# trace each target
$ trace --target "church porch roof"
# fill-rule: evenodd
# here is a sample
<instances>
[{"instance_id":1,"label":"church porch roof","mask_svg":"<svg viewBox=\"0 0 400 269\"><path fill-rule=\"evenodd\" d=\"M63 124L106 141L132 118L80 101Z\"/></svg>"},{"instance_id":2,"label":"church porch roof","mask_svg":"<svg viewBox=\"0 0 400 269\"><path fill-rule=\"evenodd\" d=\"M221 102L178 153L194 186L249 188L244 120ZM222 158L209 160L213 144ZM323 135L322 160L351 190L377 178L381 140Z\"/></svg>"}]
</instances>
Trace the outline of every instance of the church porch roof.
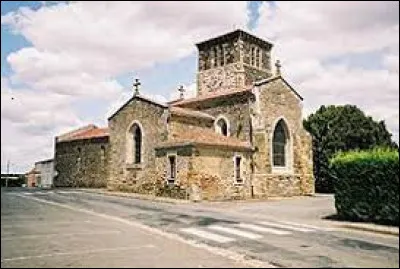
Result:
<instances>
[{"instance_id":1,"label":"church porch roof","mask_svg":"<svg viewBox=\"0 0 400 269\"><path fill-rule=\"evenodd\" d=\"M206 120L213 121L216 119L213 116L203 112L196 110L189 109L185 108L177 107L170 107L170 111L172 115L176 115L185 117L198 118L204 119Z\"/></svg>"},{"instance_id":2,"label":"church porch roof","mask_svg":"<svg viewBox=\"0 0 400 269\"><path fill-rule=\"evenodd\" d=\"M186 146L210 146L224 148L229 148L241 150L251 151L252 147L249 142L243 141L234 137L227 137L216 133L212 130L205 129L201 130L197 129L190 129L177 134L169 140L160 144L155 148L170 148Z\"/></svg>"}]
</instances>

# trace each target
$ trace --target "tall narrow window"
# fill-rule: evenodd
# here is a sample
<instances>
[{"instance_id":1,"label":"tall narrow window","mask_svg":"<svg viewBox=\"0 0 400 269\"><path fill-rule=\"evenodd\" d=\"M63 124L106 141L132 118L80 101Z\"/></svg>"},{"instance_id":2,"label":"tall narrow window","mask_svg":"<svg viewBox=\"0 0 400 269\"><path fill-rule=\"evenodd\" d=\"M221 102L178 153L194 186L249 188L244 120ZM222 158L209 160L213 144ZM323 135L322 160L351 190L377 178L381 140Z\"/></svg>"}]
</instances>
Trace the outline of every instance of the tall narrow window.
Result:
<instances>
[{"instance_id":1,"label":"tall narrow window","mask_svg":"<svg viewBox=\"0 0 400 269\"><path fill-rule=\"evenodd\" d=\"M79 171L81 169L81 165L82 161L81 156L82 149L79 147L78 146L77 153L78 151L77 155L78 153L77 162L77 170Z\"/></svg>"},{"instance_id":2,"label":"tall narrow window","mask_svg":"<svg viewBox=\"0 0 400 269\"><path fill-rule=\"evenodd\" d=\"M170 155L172 156L168 156L169 162L169 174L168 183L173 184L175 182L176 176L176 156L174 155Z\"/></svg>"},{"instance_id":3,"label":"tall narrow window","mask_svg":"<svg viewBox=\"0 0 400 269\"><path fill-rule=\"evenodd\" d=\"M101 147L101 153L100 151L101 157L100 155L101 163L104 164L106 155L105 147L103 144Z\"/></svg>"},{"instance_id":4,"label":"tall narrow window","mask_svg":"<svg viewBox=\"0 0 400 269\"><path fill-rule=\"evenodd\" d=\"M235 156L234 162L235 170L235 179L236 183L243 183L243 181L241 173L241 163L242 159L241 156Z\"/></svg>"},{"instance_id":5,"label":"tall narrow window","mask_svg":"<svg viewBox=\"0 0 400 269\"><path fill-rule=\"evenodd\" d=\"M274 131L273 138L273 165L279 167L283 167L287 166L287 150L288 144L287 127L284 121L280 120L276 126Z\"/></svg>"},{"instance_id":6,"label":"tall narrow window","mask_svg":"<svg viewBox=\"0 0 400 269\"><path fill-rule=\"evenodd\" d=\"M140 129L139 126L135 126L134 135L134 163L136 164L141 163L141 157L142 139L142 134Z\"/></svg>"}]
</instances>

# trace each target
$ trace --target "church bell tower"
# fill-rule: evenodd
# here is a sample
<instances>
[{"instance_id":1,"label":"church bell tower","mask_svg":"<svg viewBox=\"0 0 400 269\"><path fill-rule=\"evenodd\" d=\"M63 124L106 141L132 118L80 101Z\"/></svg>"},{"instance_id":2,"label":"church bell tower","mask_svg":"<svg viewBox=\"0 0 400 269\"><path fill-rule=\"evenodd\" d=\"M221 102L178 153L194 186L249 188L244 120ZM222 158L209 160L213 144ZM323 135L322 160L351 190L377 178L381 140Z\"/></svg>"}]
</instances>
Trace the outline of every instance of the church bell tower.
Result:
<instances>
[{"instance_id":1,"label":"church bell tower","mask_svg":"<svg viewBox=\"0 0 400 269\"><path fill-rule=\"evenodd\" d=\"M253 35L241 30L234 31L196 44L198 51L197 95L200 96L230 91L240 90L256 81L270 77L272 75L271 62L271 54L272 44Z\"/></svg>"}]
</instances>

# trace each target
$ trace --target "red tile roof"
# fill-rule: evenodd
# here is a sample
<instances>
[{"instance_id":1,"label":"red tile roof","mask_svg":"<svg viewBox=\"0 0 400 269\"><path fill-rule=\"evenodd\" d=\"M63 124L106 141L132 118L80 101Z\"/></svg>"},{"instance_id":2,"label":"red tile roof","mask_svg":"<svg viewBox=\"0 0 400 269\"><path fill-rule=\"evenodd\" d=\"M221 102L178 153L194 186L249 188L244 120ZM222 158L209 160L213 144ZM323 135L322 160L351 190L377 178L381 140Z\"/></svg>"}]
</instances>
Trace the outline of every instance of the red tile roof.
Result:
<instances>
[{"instance_id":1,"label":"red tile roof","mask_svg":"<svg viewBox=\"0 0 400 269\"><path fill-rule=\"evenodd\" d=\"M107 137L109 136L108 128L98 128L97 126L93 125L90 125L83 127L67 133L61 135L57 137L57 142L69 141L76 140L81 140L94 138Z\"/></svg>"},{"instance_id":2,"label":"red tile roof","mask_svg":"<svg viewBox=\"0 0 400 269\"><path fill-rule=\"evenodd\" d=\"M241 149L248 150L252 150L250 143L240 140L234 137L227 137L216 133L210 129L202 129L189 129L184 132L179 133L168 141L161 143L158 147L162 148L167 147L171 147L189 145L204 145L220 147Z\"/></svg>"},{"instance_id":3,"label":"red tile roof","mask_svg":"<svg viewBox=\"0 0 400 269\"><path fill-rule=\"evenodd\" d=\"M246 93L251 93L252 89L252 86L249 86L249 87L241 89L230 90L226 90L221 92L217 92L212 94L207 94L192 98L186 99L180 99L169 102L169 104L173 106L177 106L189 104L193 103L206 101L218 98L234 95Z\"/></svg>"},{"instance_id":4,"label":"red tile roof","mask_svg":"<svg viewBox=\"0 0 400 269\"><path fill-rule=\"evenodd\" d=\"M197 118L201 118L213 121L215 119L213 116L203 112L196 110L189 109L177 107L170 107L170 112L174 115L189 117Z\"/></svg>"}]
</instances>

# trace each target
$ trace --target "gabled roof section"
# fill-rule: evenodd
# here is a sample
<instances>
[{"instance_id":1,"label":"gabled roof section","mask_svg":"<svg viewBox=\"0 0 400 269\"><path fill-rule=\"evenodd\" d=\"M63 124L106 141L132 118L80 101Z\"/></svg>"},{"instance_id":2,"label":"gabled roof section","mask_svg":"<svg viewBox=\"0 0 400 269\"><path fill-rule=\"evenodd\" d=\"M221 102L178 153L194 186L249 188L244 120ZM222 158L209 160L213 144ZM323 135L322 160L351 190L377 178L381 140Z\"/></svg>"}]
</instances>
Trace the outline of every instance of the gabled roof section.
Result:
<instances>
[{"instance_id":1,"label":"gabled roof section","mask_svg":"<svg viewBox=\"0 0 400 269\"><path fill-rule=\"evenodd\" d=\"M180 99L169 102L170 105L175 106L187 105L188 104L204 102L210 101L215 99L224 98L237 95L248 94L252 94L252 87L247 87L242 89L236 90L238 89L227 91L217 92L213 94L209 94L203 95L197 97L186 99Z\"/></svg>"},{"instance_id":2,"label":"gabled roof section","mask_svg":"<svg viewBox=\"0 0 400 269\"><path fill-rule=\"evenodd\" d=\"M196 44L197 48L201 49L206 46L210 46L229 40L235 39L250 40L255 43L258 44L263 47L267 47L268 49L272 48L273 44L270 42L266 40L264 40L254 35L240 29L235 30L203 41Z\"/></svg>"},{"instance_id":3,"label":"gabled roof section","mask_svg":"<svg viewBox=\"0 0 400 269\"><path fill-rule=\"evenodd\" d=\"M165 148L187 146L191 145L194 146L198 145L201 146L211 146L216 147L236 149L250 151L252 150L250 143L245 141L240 140L234 137L228 137L218 134L210 129L188 129L183 132L179 133L167 141L162 143L157 146L157 148Z\"/></svg>"},{"instance_id":4,"label":"gabled roof section","mask_svg":"<svg viewBox=\"0 0 400 269\"><path fill-rule=\"evenodd\" d=\"M139 95L134 95L119 108L109 117L108 118L109 121L111 119L117 114L127 105L133 100L136 99L147 102L154 105L159 106L163 108L167 108L168 107L167 105L150 99L142 95L138 94Z\"/></svg>"},{"instance_id":5,"label":"gabled roof section","mask_svg":"<svg viewBox=\"0 0 400 269\"><path fill-rule=\"evenodd\" d=\"M261 80L254 83L255 86L261 86L261 85L269 83L278 79L282 80L291 90L301 101L303 101L303 97L285 80L280 74L279 76L275 76L270 78Z\"/></svg>"},{"instance_id":6,"label":"gabled roof section","mask_svg":"<svg viewBox=\"0 0 400 269\"><path fill-rule=\"evenodd\" d=\"M185 117L196 118L212 121L216 120L215 119L213 116L203 112L196 110L189 109L178 107L172 107L172 106L169 108L172 115L176 115Z\"/></svg>"},{"instance_id":7,"label":"gabled roof section","mask_svg":"<svg viewBox=\"0 0 400 269\"><path fill-rule=\"evenodd\" d=\"M94 138L107 137L109 136L108 128L100 128L92 124L86 126L61 135L56 137L56 142L61 142L79 140L90 139Z\"/></svg>"}]
</instances>

